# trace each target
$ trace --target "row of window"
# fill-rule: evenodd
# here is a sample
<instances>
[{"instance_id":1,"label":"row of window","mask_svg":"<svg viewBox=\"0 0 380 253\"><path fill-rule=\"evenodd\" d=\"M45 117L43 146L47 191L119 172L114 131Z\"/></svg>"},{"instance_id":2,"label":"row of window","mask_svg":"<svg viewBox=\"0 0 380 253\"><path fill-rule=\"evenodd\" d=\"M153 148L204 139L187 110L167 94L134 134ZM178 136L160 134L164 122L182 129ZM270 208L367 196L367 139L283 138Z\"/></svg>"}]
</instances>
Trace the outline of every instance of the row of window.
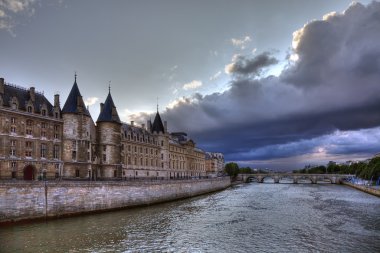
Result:
<instances>
[{"instance_id":1,"label":"row of window","mask_svg":"<svg viewBox=\"0 0 380 253\"><path fill-rule=\"evenodd\" d=\"M28 135L33 135L33 131L34 123L32 120L26 120L26 125L25 134ZM41 125L41 133L40 131L41 137L45 137L47 136L46 132L47 133L48 124L46 122L42 122ZM10 130L11 133L17 133L17 123L16 118L12 117L11 120L11 125L12 123ZM59 139L60 135L60 126L58 125L54 125L54 137L55 139Z\"/></svg>"},{"instance_id":2,"label":"row of window","mask_svg":"<svg viewBox=\"0 0 380 253\"><path fill-rule=\"evenodd\" d=\"M128 144L127 149L130 153L133 150L136 154L139 151L140 154L144 154L144 151L147 156L150 152L151 155L155 154L157 157L158 153L158 150L156 149L154 150L153 148L149 148L145 147L146 148L140 147L138 149L138 146L129 145ZM124 150L124 145L122 145L122 150Z\"/></svg>"},{"instance_id":3,"label":"row of window","mask_svg":"<svg viewBox=\"0 0 380 253\"><path fill-rule=\"evenodd\" d=\"M25 157L32 157L33 155L34 148L32 147L34 146L32 142L28 141L25 141ZM40 157L43 158L47 158L48 152L48 145L45 143L41 143L40 146ZM15 140L11 140L10 143L10 156L17 156L17 141ZM53 158L56 159L60 159L60 146L58 145L54 145L53 148Z\"/></svg>"},{"instance_id":4,"label":"row of window","mask_svg":"<svg viewBox=\"0 0 380 253\"><path fill-rule=\"evenodd\" d=\"M18 103L16 99L13 99L13 102L11 104L11 108L15 110L17 110L19 106L18 107ZM40 113L43 116L48 116L48 112L46 106L44 109L43 107ZM28 105L26 109L27 112L29 113L33 113L34 111L34 110L33 106L29 105ZM54 115L55 118L59 118L59 113L57 112L55 112Z\"/></svg>"},{"instance_id":5,"label":"row of window","mask_svg":"<svg viewBox=\"0 0 380 253\"><path fill-rule=\"evenodd\" d=\"M158 145L158 143L156 139L152 137L143 135L143 136L138 135L140 134L135 135L127 134L127 132L125 132L122 134L122 138L126 138L124 137L127 136L127 140L129 140L137 142L137 141L141 142L148 143L156 145Z\"/></svg>"}]
</instances>

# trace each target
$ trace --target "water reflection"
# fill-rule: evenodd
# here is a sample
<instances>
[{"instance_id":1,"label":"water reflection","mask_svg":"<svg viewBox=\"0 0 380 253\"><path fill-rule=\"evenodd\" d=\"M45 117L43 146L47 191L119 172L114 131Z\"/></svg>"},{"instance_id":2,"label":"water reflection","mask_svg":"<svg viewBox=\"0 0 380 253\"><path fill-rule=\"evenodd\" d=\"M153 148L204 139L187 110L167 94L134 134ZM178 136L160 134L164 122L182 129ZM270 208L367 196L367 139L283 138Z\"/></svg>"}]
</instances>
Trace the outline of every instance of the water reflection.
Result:
<instances>
[{"instance_id":1,"label":"water reflection","mask_svg":"<svg viewBox=\"0 0 380 253\"><path fill-rule=\"evenodd\" d=\"M231 188L225 191L170 203L126 210L63 219L17 226L0 228L0 238L1 252L134 252L138 251L191 252L290 252L308 252L312 251L333 252L380 252L380 199L347 187L328 184L319 185L305 184L261 184L253 183Z\"/></svg>"}]
</instances>

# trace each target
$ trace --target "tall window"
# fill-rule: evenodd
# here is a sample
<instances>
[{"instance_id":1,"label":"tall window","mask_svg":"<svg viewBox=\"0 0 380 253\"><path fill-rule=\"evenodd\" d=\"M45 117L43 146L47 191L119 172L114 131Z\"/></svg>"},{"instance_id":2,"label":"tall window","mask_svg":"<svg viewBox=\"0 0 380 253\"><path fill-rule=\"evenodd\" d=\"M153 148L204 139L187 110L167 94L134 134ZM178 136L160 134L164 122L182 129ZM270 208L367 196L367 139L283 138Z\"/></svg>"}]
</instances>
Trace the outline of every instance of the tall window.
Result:
<instances>
[{"instance_id":1,"label":"tall window","mask_svg":"<svg viewBox=\"0 0 380 253\"><path fill-rule=\"evenodd\" d=\"M12 156L16 156L16 140L11 140L10 143L10 147L11 145L10 150L10 155Z\"/></svg>"},{"instance_id":2,"label":"tall window","mask_svg":"<svg viewBox=\"0 0 380 253\"><path fill-rule=\"evenodd\" d=\"M54 125L54 138L57 139L59 138L59 126L58 125Z\"/></svg>"},{"instance_id":3,"label":"tall window","mask_svg":"<svg viewBox=\"0 0 380 253\"><path fill-rule=\"evenodd\" d=\"M54 145L54 149L53 154L54 159L59 159L60 148L59 145Z\"/></svg>"},{"instance_id":4,"label":"tall window","mask_svg":"<svg viewBox=\"0 0 380 253\"><path fill-rule=\"evenodd\" d=\"M43 143L41 145L41 157L46 158L47 154L47 145Z\"/></svg>"},{"instance_id":5,"label":"tall window","mask_svg":"<svg viewBox=\"0 0 380 253\"><path fill-rule=\"evenodd\" d=\"M47 124L44 122L42 122L41 125L41 137L46 137L46 132Z\"/></svg>"}]
</instances>

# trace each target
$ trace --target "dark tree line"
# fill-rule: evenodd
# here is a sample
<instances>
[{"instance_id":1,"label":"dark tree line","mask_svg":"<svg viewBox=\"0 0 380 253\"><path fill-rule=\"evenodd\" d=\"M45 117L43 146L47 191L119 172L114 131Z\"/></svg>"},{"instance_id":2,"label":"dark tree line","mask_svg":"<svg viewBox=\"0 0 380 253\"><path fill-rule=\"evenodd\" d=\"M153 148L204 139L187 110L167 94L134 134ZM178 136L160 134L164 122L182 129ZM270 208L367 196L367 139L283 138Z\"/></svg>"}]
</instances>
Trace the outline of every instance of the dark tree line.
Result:
<instances>
[{"instance_id":1,"label":"dark tree line","mask_svg":"<svg viewBox=\"0 0 380 253\"><path fill-rule=\"evenodd\" d=\"M365 162L352 163L351 165L343 164L337 164L334 162L330 162L325 166L316 166L318 167L305 166L305 168L298 170L294 170L293 173L323 174L351 174L363 179L370 180L370 179L377 180L380 176L380 157L376 157L372 159L367 163Z\"/></svg>"},{"instance_id":2,"label":"dark tree line","mask_svg":"<svg viewBox=\"0 0 380 253\"><path fill-rule=\"evenodd\" d=\"M245 167L239 168L238 164L236 163L230 162L225 165L225 172L230 176L234 178L235 177L240 173L243 174L260 173L268 173L267 171L263 170L253 170L249 167Z\"/></svg>"}]
</instances>

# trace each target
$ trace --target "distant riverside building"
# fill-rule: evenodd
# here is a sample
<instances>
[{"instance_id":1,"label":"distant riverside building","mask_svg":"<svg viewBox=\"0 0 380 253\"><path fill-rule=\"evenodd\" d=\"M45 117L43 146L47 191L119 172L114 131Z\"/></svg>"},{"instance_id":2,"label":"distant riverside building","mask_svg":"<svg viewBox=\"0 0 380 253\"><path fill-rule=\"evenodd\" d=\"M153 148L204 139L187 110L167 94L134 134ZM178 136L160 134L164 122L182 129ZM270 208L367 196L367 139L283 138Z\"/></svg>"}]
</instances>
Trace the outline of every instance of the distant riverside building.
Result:
<instances>
[{"instance_id":1,"label":"distant riverside building","mask_svg":"<svg viewBox=\"0 0 380 253\"><path fill-rule=\"evenodd\" d=\"M215 176L223 172L224 170L224 156L222 153L218 153L206 152L206 173L209 175L213 175Z\"/></svg>"},{"instance_id":2,"label":"distant riverside building","mask_svg":"<svg viewBox=\"0 0 380 253\"><path fill-rule=\"evenodd\" d=\"M55 95L53 105L47 100L43 94L36 91L34 87L27 89L11 84L5 83L4 79L0 77L0 179L14 179L35 180L43 178L52 179L56 178L97 180L106 179L126 179L147 178L170 179L198 177L206 176L206 153L197 147L194 141L188 138L186 133L179 132L170 134L167 130L167 121L162 122L158 109L153 122L149 121L139 126L132 121L129 125L121 121L119 117L110 90L104 103L100 104L100 113L95 124L85 105L75 77L74 83L62 110L60 106L59 95ZM216 158L217 163L212 164L214 171L220 171L221 162Z\"/></svg>"}]
</instances>

